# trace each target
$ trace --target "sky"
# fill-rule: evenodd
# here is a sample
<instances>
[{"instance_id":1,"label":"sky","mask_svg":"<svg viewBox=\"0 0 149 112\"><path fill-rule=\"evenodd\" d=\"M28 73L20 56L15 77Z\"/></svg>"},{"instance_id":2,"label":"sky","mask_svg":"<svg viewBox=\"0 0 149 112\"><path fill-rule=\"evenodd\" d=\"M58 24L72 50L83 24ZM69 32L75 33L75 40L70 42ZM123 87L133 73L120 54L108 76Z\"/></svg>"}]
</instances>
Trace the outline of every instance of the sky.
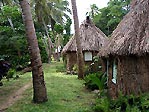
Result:
<instances>
[{"instance_id":1,"label":"sky","mask_svg":"<svg viewBox=\"0 0 149 112\"><path fill-rule=\"evenodd\" d=\"M90 11L90 5L92 4L96 4L99 8L99 9L107 6L107 3L110 1L108 0L76 0L76 3L78 12L79 24L82 22L86 19L86 12ZM68 0L70 4L70 9L72 9L71 4L71 0ZM73 23L71 29L72 27L72 32L73 34L74 30L73 26L74 28ZM72 19L72 16L71 17Z\"/></svg>"}]
</instances>

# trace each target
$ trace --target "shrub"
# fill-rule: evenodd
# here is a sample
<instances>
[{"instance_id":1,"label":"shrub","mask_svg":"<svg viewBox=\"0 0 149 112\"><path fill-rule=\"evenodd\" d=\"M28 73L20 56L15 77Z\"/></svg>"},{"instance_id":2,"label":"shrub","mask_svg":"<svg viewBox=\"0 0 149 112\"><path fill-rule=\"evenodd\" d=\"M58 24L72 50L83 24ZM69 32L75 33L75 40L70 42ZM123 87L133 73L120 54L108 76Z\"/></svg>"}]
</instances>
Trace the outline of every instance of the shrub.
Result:
<instances>
[{"instance_id":1,"label":"shrub","mask_svg":"<svg viewBox=\"0 0 149 112\"><path fill-rule=\"evenodd\" d=\"M111 100L111 99L106 96L106 95L100 98L96 99L96 103L94 107L93 108L94 111L97 112L149 112L148 109L149 111L149 93L145 93L138 96L134 95L131 95L127 96L129 95L124 96L124 95L120 93L118 98L116 99Z\"/></svg>"},{"instance_id":2,"label":"shrub","mask_svg":"<svg viewBox=\"0 0 149 112\"><path fill-rule=\"evenodd\" d=\"M94 111L97 112L110 112L110 107L109 109L110 103L108 97L104 96L106 97L99 98L101 99L96 99L96 103L94 107L93 108Z\"/></svg>"},{"instance_id":3,"label":"shrub","mask_svg":"<svg viewBox=\"0 0 149 112\"><path fill-rule=\"evenodd\" d=\"M15 69L9 69L9 70L6 77L7 79L12 78L13 78L16 72Z\"/></svg>"},{"instance_id":4,"label":"shrub","mask_svg":"<svg viewBox=\"0 0 149 112\"><path fill-rule=\"evenodd\" d=\"M11 70L10 68L6 76L6 79L9 81L10 78L16 79L19 78L19 75L16 74L16 70L11 68Z\"/></svg>"},{"instance_id":5,"label":"shrub","mask_svg":"<svg viewBox=\"0 0 149 112\"><path fill-rule=\"evenodd\" d=\"M90 89L92 90L96 89L100 89L98 90L103 91L106 87L106 82L107 78L106 77L106 73L102 73L100 72L98 73L92 73L86 76L85 75L84 81L85 79L85 86Z\"/></svg>"}]
</instances>

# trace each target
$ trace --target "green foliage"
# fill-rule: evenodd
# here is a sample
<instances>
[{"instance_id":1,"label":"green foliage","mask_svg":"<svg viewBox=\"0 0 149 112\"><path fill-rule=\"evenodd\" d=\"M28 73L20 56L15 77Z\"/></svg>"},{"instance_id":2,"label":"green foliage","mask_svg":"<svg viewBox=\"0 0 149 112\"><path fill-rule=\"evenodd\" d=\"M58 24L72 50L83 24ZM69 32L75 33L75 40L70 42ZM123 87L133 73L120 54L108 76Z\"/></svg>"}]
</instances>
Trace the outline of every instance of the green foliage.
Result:
<instances>
[{"instance_id":1,"label":"green foliage","mask_svg":"<svg viewBox=\"0 0 149 112\"><path fill-rule=\"evenodd\" d=\"M42 38L43 38L37 31L36 33L38 41L38 43L40 51L41 59L43 63L47 63L48 61L48 56L45 49L46 49L46 47L44 43Z\"/></svg>"},{"instance_id":2,"label":"green foliage","mask_svg":"<svg viewBox=\"0 0 149 112\"><path fill-rule=\"evenodd\" d=\"M94 111L97 112L111 112L109 108L110 104L108 97L103 97L99 99L96 99L96 103L94 107L93 108Z\"/></svg>"},{"instance_id":3,"label":"green foliage","mask_svg":"<svg viewBox=\"0 0 149 112\"><path fill-rule=\"evenodd\" d=\"M1 17L0 22L4 23L5 22L9 22L7 20L8 18L12 18L13 20L16 19L17 19L18 15L19 17L21 13L19 12L19 8L17 6L11 7L7 5L2 7L1 6L1 10L0 17Z\"/></svg>"},{"instance_id":4,"label":"green foliage","mask_svg":"<svg viewBox=\"0 0 149 112\"><path fill-rule=\"evenodd\" d=\"M67 44L71 36L66 34L64 34L63 37L63 43L62 43L64 47L66 44Z\"/></svg>"},{"instance_id":5,"label":"green foliage","mask_svg":"<svg viewBox=\"0 0 149 112\"><path fill-rule=\"evenodd\" d=\"M111 100L111 99L106 96L106 95L97 99L95 100L97 100L95 106L93 108L95 112L148 112L149 108L149 95L148 93L142 94L138 96L134 95L125 96L121 93L120 93L118 98L116 99Z\"/></svg>"},{"instance_id":6,"label":"green foliage","mask_svg":"<svg viewBox=\"0 0 149 112\"><path fill-rule=\"evenodd\" d=\"M141 102L140 107L143 111L148 110L149 110L149 94L145 93L147 94L144 94L141 96L140 101ZM139 101L138 102L139 104Z\"/></svg>"},{"instance_id":7,"label":"green foliage","mask_svg":"<svg viewBox=\"0 0 149 112\"><path fill-rule=\"evenodd\" d=\"M9 70L6 77L9 81L10 78L14 78L14 77L16 73L15 69L11 69L13 68L9 69Z\"/></svg>"},{"instance_id":8,"label":"green foliage","mask_svg":"<svg viewBox=\"0 0 149 112\"><path fill-rule=\"evenodd\" d=\"M17 70L21 69L18 67L22 67L20 68L22 69L28 66L30 61L30 58L28 52L27 54L23 54L25 55L19 57L16 55L11 55L9 59L7 60L10 60L11 63L16 70ZM6 57L6 59L7 59L7 58Z\"/></svg>"},{"instance_id":9,"label":"green foliage","mask_svg":"<svg viewBox=\"0 0 149 112\"><path fill-rule=\"evenodd\" d=\"M30 58L29 55L27 42L25 32L25 28L23 23L22 18L21 12L20 12L18 7L16 6L13 7L9 6L3 6L0 11L0 43L1 41L0 48L0 56L5 56L4 59L10 62L13 67L14 68L18 69L18 67L24 68L29 65L27 64L30 62ZM48 58L47 54L45 50L45 47L39 32L43 32L43 28L40 27L37 22L36 27L38 32L37 33L37 37L38 39L41 56L43 62L47 62ZM8 18L11 19L11 25L10 23L8 19Z\"/></svg>"},{"instance_id":10,"label":"green foliage","mask_svg":"<svg viewBox=\"0 0 149 112\"><path fill-rule=\"evenodd\" d=\"M28 53L27 42L25 38L25 30L24 25L22 19L21 12L20 12L18 7L16 6L13 7L9 6L3 6L2 8L1 6L0 17L0 40L1 44L0 45L0 55L3 56L5 55L5 60L9 61L13 67L20 65L24 66L26 60L30 60L28 58Z\"/></svg>"},{"instance_id":11,"label":"green foliage","mask_svg":"<svg viewBox=\"0 0 149 112\"><path fill-rule=\"evenodd\" d=\"M93 17L99 14L99 9L96 4L92 4L91 6L90 4L91 12L89 12L89 16L90 14L92 18L95 18Z\"/></svg>"},{"instance_id":12,"label":"green foliage","mask_svg":"<svg viewBox=\"0 0 149 112\"><path fill-rule=\"evenodd\" d=\"M59 34L63 33L63 29L64 29L62 25L60 24L55 24L54 27L54 31Z\"/></svg>"},{"instance_id":13,"label":"green foliage","mask_svg":"<svg viewBox=\"0 0 149 112\"><path fill-rule=\"evenodd\" d=\"M130 5L129 7L130 1L131 0L110 0L107 7L105 7L101 9L100 8L98 14L96 13L97 14L93 16L93 20L96 26L100 28L106 35L111 35L111 34L115 28L116 28L119 23L128 12L130 9ZM92 10L92 7L91 8Z\"/></svg>"},{"instance_id":14,"label":"green foliage","mask_svg":"<svg viewBox=\"0 0 149 112\"><path fill-rule=\"evenodd\" d=\"M2 6L1 4L0 17L0 43L1 41L0 48L0 57L5 55L4 59L8 61L12 64L13 68L20 66L24 68L25 67L27 66L29 61L30 61L28 49L27 40L26 42L25 28L24 26L21 12L17 4L13 3L16 1L11 2L14 5L8 5L10 4L6 1L11 1L9 0L4 0L0 2L4 4ZM49 25L52 29L53 31L54 25L55 25L55 30L57 33L61 33L62 34L64 29L63 26L64 21L62 17L67 18L66 24L64 25L67 33L69 34L70 32L71 19L69 17L66 13L67 12L71 13L70 9L68 7L69 4L67 0L61 0L59 1L41 1L35 2L37 1L31 1L31 6L33 6L32 14L33 14L34 21L38 40L39 44L40 54L41 54L42 62L47 62L48 58L46 50L47 46L46 47L42 40L41 34L44 35L46 34L44 25L43 25L42 21L38 21L38 22L35 20L43 20L45 23L45 25ZM56 39L54 35L50 35L53 43L54 43ZM64 38L65 43L66 43L69 37L68 35ZM59 23L56 26L55 23ZM51 30L51 29L47 29L47 30ZM35 15L36 12L36 17Z\"/></svg>"},{"instance_id":15,"label":"green foliage","mask_svg":"<svg viewBox=\"0 0 149 112\"><path fill-rule=\"evenodd\" d=\"M100 72L101 73L93 73L86 76L85 75L84 81L85 79L85 86L90 89L92 90L96 89L100 89L98 90L103 91L106 87L106 80L107 80L105 72L104 74Z\"/></svg>"},{"instance_id":16,"label":"green foliage","mask_svg":"<svg viewBox=\"0 0 149 112\"><path fill-rule=\"evenodd\" d=\"M64 26L64 30L65 30L67 35L70 35L71 31L71 27L72 21L70 18L68 18Z\"/></svg>"},{"instance_id":17,"label":"green foliage","mask_svg":"<svg viewBox=\"0 0 149 112\"><path fill-rule=\"evenodd\" d=\"M63 35L63 46L65 46L69 40L71 35L71 28L72 20L69 18L68 18L64 26L64 31L65 29L66 34Z\"/></svg>"}]
</instances>

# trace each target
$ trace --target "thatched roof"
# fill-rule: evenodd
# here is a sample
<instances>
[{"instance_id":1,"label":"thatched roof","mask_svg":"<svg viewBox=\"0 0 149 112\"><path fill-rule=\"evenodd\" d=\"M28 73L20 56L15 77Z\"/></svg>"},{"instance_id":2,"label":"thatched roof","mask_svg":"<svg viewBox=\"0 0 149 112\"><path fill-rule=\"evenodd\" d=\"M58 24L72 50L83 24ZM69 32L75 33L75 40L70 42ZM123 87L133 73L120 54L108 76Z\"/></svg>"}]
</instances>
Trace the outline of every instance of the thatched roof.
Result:
<instances>
[{"instance_id":1,"label":"thatched roof","mask_svg":"<svg viewBox=\"0 0 149 112\"><path fill-rule=\"evenodd\" d=\"M127 14L119 24L112 34L112 35L108 44L104 49L100 51L99 55L103 56L114 55L142 55L148 53L149 53L149 0L133 0L132 3L134 4L132 4L130 12Z\"/></svg>"},{"instance_id":2,"label":"thatched roof","mask_svg":"<svg viewBox=\"0 0 149 112\"><path fill-rule=\"evenodd\" d=\"M98 52L100 48L104 45L108 38L107 38L105 34L92 23L91 20L85 20L80 26L80 36L81 44L83 51L96 51ZM64 47L62 51L63 55L64 54L68 52L72 52L75 51L76 53L76 43L75 34Z\"/></svg>"}]
</instances>

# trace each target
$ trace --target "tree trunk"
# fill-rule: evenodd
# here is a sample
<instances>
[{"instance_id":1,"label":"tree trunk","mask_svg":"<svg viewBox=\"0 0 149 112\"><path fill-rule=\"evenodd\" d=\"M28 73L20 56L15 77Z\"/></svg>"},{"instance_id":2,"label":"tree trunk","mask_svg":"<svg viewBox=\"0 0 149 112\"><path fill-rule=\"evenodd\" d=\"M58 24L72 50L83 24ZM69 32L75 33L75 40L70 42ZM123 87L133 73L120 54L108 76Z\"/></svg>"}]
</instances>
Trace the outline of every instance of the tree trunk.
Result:
<instances>
[{"instance_id":1,"label":"tree trunk","mask_svg":"<svg viewBox=\"0 0 149 112\"><path fill-rule=\"evenodd\" d=\"M84 77L84 63L82 49L80 40L79 36L80 38L79 33L79 22L77 13L76 0L71 0L72 6L73 16L74 22L75 36L77 48L77 58L78 72L78 77L79 79L83 79Z\"/></svg>"},{"instance_id":2,"label":"tree trunk","mask_svg":"<svg viewBox=\"0 0 149 112\"><path fill-rule=\"evenodd\" d=\"M47 97L46 87L45 85L44 78L44 74L42 69L42 65L40 53L39 49L36 35L34 26L31 13L30 8L29 2L26 0L20 0L20 5L22 10L24 23L25 25L27 38L29 49L29 51L31 59L32 72L33 82L33 99L34 103L40 103L44 102L48 100Z\"/></svg>"}]
</instances>

